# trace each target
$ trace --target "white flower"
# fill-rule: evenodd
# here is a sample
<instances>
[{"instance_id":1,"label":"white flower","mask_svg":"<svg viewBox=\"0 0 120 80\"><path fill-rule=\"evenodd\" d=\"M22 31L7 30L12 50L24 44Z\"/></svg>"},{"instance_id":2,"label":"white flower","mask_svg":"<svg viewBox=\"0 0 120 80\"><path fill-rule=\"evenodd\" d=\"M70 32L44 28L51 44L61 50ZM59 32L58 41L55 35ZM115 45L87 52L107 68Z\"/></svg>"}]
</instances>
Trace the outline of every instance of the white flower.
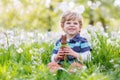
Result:
<instances>
[{"instance_id":1,"label":"white flower","mask_svg":"<svg viewBox=\"0 0 120 80\"><path fill-rule=\"evenodd\" d=\"M50 7L51 1L52 0L46 0L45 6L48 8Z\"/></svg>"},{"instance_id":2,"label":"white flower","mask_svg":"<svg viewBox=\"0 0 120 80\"><path fill-rule=\"evenodd\" d=\"M78 70L75 68L74 67L73 72L76 72Z\"/></svg>"},{"instance_id":3,"label":"white flower","mask_svg":"<svg viewBox=\"0 0 120 80\"><path fill-rule=\"evenodd\" d=\"M96 1L97 8L99 5L100 7L101 2L100 1Z\"/></svg>"},{"instance_id":4,"label":"white flower","mask_svg":"<svg viewBox=\"0 0 120 80\"><path fill-rule=\"evenodd\" d=\"M46 50L44 48L40 48L39 51L41 53L42 53Z\"/></svg>"},{"instance_id":5,"label":"white flower","mask_svg":"<svg viewBox=\"0 0 120 80\"><path fill-rule=\"evenodd\" d=\"M120 65L116 64L115 63L114 68L116 68Z\"/></svg>"},{"instance_id":6,"label":"white flower","mask_svg":"<svg viewBox=\"0 0 120 80\"><path fill-rule=\"evenodd\" d=\"M24 51L22 50L24 49L21 48L17 49L18 54L19 53L22 53Z\"/></svg>"},{"instance_id":7,"label":"white flower","mask_svg":"<svg viewBox=\"0 0 120 80\"><path fill-rule=\"evenodd\" d=\"M93 4L89 7L92 9L96 9L97 7L98 6L94 3L91 3Z\"/></svg>"},{"instance_id":8,"label":"white flower","mask_svg":"<svg viewBox=\"0 0 120 80\"><path fill-rule=\"evenodd\" d=\"M88 1L87 4L91 9L95 9L99 7L101 3L100 1L92 2L93 1Z\"/></svg>"},{"instance_id":9,"label":"white flower","mask_svg":"<svg viewBox=\"0 0 120 80\"><path fill-rule=\"evenodd\" d=\"M85 70L88 68L85 66L83 66L82 69Z\"/></svg>"},{"instance_id":10,"label":"white flower","mask_svg":"<svg viewBox=\"0 0 120 80\"><path fill-rule=\"evenodd\" d=\"M113 63L115 61L112 59L108 62Z\"/></svg>"},{"instance_id":11,"label":"white flower","mask_svg":"<svg viewBox=\"0 0 120 80\"><path fill-rule=\"evenodd\" d=\"M108 37L108 33L106 33L102 34L106 37Z\"/></svg>"},{"instance_id":12,"label":"white flower","mask_svg":"<svg viewBox=\"0 0 120 80\"><path fill-rule=\"evenodd\" d=\"M112 39L107 39L107 44L113 44L115 42L111 41L111 40Z\"/></svg>"},{"instance_id":13,"label":"white flower","mask_svg":"<svg viewBox=\"0 0 120 80\"><path fill-rule=\"evenodd\" d=\"M81 14L85 11L85 7L82 5L79 6L74 9L79 13Z\"/></svg>"},{"instance_id":14,"label":"white flower","mask_svg":"<svg viewBox=\"0 0 120 80\"><path fill-rule=\"evenodd\" d=\"M91 35L92 37L96 38L97 36L95 32L96 32L96 30L95 26L91 25L90 24L87 28L87 30Z\"/></svg>"},{"instance_id":15,"label":"white flower","mask_svg":"<svg viewBox=\"0 0 120 80\"><path fill-rule=\"evenodd\" d=\"M114 6L116 6L120 7L120 0L115 0L114 2Z\"/></svg>"},{"instance_id":16,"label":"white flower","mask_svg":"<svg viewBox=\"0 0 120 80\"><path fill-rule=\"evenodd\" d=\"M92 1L88 1L87 4L89 6L93 5L92 4Z\"/></svg>"},{"instance_id":17,"label":"white flower","mask_svg":"<svg viewBox=\"0 0 120 80\"><path fill-rule=\"evenodd\" d=\"M15 9L18 10L22 8L22 5L21 1L17 0L11 0L11 2L12 2Z\"/></svg>"},{"instance_id":18,"label":"white flower","mask_svg":"<svg viewBox=\"0 0 120 80\"><path fill-rule=\"evenodd\" d=\"M30 52L31 54L35 52L33 50L29 50L29 54Z\"/></svg>"},{"instance_id":19,"label":"white flower","mask_svg":"<svg viewBox=\"0 0 120 80\"><path fill-rule=\"evenodd\" d=\"M87 30L86 29L82 29L80 33L80 35L87 39L89 41L91 41L91 37Z\"/></svg>"}]
</instances>

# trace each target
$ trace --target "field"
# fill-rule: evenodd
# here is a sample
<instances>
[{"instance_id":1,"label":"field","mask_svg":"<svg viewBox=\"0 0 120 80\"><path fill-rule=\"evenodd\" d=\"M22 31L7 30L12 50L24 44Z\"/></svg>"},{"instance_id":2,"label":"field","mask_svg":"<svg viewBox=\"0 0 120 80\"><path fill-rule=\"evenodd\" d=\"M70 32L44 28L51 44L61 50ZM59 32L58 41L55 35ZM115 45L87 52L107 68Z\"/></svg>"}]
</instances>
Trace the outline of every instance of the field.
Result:
<instances>
[{"instance_id":1,"label":"field","mask_svg":"<svg viewBox=\"0 0 120 80\"><path fill-rule=\"evenodd\" d=\"M50 61L50 57L52 53L52 50L54 46L54 42L60 37L61 33L50 32L43 34L36 30L34 31L29 32L22 30L15 29L11 30L1 30L0 35L0 80L58 80L58 77L60 77L60 80L106 80L120 80L120 31L118 32L105 33L101 27L97 28L93 27L89 27L89 28L81 33L81 35L85 36L91 44L93 50L92 51L92 60L89 62L85 62L84 64L88 67L84 70L81 70L75 73L71 74L61 73L63 74L58 75L54 75L48 71L47 65Z\"/></svg>"}]
</instances>

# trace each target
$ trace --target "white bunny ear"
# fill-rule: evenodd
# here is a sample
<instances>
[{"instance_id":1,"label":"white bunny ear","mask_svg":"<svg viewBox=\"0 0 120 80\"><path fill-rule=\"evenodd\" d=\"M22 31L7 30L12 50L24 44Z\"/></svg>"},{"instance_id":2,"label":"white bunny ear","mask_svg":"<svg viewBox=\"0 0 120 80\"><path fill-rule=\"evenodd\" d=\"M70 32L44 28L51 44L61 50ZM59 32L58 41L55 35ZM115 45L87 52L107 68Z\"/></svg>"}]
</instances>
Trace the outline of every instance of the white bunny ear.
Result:
<instances>
[{"instance_id":1,"label":"white bunny ear","mask_svg":"<svg viewBox=\"0 0 120 80\"><path fill-rule=\"evenodd\" d=\"M72 1L68 3L67 2L63 2L59 4L59 9L63 12L70 11L74 11L80 14L81 14L85 11L85 7L82 5L78 5L80 6L75 7L75 3Z\"/></svg>"},{"instance_id":2,"label":"white bunny ear","mask_svg":"<svg viewBox=\"0 0 120 80\"><path fill-rule=\"evenodd\" d=\"M59 5L59 9L63 12L64 12L68 11L73 10L73 9L75 5L76 4L72 1L68 2L64 1L65 2L61 2Z\"/></svg>"},{"instance_id":3,"label":"white bunny ear","mask_svg":"<svg viewBox=\"0 0 120 80\"><path fill-rule=\"evenodd\" d=\"M69 10L69 4L68 6L67 2L63 2L59 4L59 9L63 12L65 12Z\"/></svg>"},{"instance_id":4,"label":"white bunny ear","mask_svg":"<svg viewBox=\"0 0 120 80\"><path fill-rule=\"evenodd\" d=\"M76 13L77 12L81 14L85 11L85 7L82 5L81 5L75 8Z\"/></svg>"},{"instance_id":5,"label":"white bunny ear","mask_svg":"<svg viewBox=\"0 0 120 80\"><path fill-rule=\"evenodd\" d=\"M75 5L75 2L71 1L68 3L70 9L73 9Z\"/></svg>"}]
</instances>

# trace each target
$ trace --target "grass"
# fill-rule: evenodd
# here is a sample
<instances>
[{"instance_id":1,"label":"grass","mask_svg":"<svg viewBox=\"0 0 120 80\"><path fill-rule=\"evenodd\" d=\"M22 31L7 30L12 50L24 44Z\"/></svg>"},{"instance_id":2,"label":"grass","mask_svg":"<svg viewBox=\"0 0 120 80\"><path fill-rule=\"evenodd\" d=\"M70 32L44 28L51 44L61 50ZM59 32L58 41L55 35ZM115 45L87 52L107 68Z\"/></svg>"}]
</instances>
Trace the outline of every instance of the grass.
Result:
<instances>
[{"instance_id":1,"label":"grass","mask_svg":"<svg viewBox=\"0 0 120 80\"><path fill-rule=\"evenodd\" d=\"M17 48L13 45L9 46L8 49L6 49L0 48L0 80L58 80L59 77L59 80L97 80L120 80L120 51L119 47L114 46L111 44L107 44L107 40L108 38L101 36L98 35L97 38L99 42L98 41L97 46L93 46L92 55L92 60L89 62L85 62L85 64L87 67L87 69L83 71L84 70L79 71L76 73L72 74L68 74L64 73L64 72L59 75L54 75L48 71L47 65L50 61L50 57L52 52L53 46L53 44L45 43L44 42L40 44L36 43L28 44L30 45L23 44L18 47L22 49L22 51L21 52L17 52L18 48ZM94 38L91 40L94 41Z\"/></svg>"}]
</instances>

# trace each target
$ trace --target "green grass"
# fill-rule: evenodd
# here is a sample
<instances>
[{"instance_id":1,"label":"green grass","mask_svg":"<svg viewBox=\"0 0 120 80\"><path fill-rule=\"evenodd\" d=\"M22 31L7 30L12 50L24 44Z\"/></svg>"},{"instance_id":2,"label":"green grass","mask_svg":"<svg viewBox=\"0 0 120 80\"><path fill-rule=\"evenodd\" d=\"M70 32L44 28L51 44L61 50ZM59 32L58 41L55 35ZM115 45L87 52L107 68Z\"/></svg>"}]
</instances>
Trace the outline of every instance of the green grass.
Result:
<instances>
[{"instance_id":1,"label":"green grass","mask_svg":"<svg viewBox=\"0 0 120 80\"><path fill-rule=\"evenodd\" d=\"M20 47L23 51L19 53L17 51L18 47L17 49L14 45L9 46L9 48L7 49L0 49L0 80L58 80L59 77L59 80L97 80L120 80L120 51L119 47L114 46L110 44L106 44L107 42L107 38L102 36L100 36L98 35L97 37L99 41L100 42L96 45L98 46L93 46L92 55L92 60L89 62L85 62L87 69L83 71L82 70L72 74L61 73L60 76L56 75L54 75L48 71L47 65L50 61L50 57L52 52L53 46L53 44L45 43L37 44L39 43L28 44L30 45L22 44Z\"/></svg>"}]
</instances>

